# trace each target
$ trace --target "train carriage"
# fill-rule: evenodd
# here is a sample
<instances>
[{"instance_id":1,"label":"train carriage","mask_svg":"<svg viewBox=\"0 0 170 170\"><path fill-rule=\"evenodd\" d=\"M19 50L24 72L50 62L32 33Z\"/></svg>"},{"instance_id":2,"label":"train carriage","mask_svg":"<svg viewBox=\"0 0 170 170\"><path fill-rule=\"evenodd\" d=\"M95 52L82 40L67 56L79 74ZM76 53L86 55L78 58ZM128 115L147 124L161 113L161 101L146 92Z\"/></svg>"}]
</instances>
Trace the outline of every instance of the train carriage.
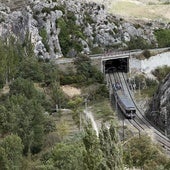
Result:
<instances>
[{"instance_id":1,"label":"train carriage","mask_svg":"<svg viewBox=\"0 0 170 170\"><path fill-rule=\"evenodd\" d=\"M114 94L117 101L117 103L123 113L126 117L127 118L131 119L135 117L136 111L134 104L131 99L127 97L123 90L122 90L120 86L119 87L117 82L117 86L115 83L114 88Z\"/></svg>"},{"instance_id":2,"label":"train carriage","mask_svg":"<svg viewBox=\"0 0 170 170\"><path fill-rule=\"evenodd\" d=\"M127 118L134 118L136 113L136 110L134 105L132 101L125 95L117 95L117 102L121 110Z\"/></svg>"}]
</instances>

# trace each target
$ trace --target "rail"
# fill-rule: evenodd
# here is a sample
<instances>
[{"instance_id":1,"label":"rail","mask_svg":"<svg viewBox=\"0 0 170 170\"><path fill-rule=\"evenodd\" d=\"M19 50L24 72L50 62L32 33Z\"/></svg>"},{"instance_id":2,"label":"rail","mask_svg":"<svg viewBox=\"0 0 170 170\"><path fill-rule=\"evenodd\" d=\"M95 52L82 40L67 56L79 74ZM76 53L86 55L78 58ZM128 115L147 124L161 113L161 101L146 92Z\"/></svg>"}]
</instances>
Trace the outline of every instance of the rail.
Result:
<instances>
[{"instance_id":1,"label":"rail","mask_svg":"<svg viewBox=\"0 0 170 170\"><path fill-rule=\"evenodd\" d=\"M112 89L113 85L117 80L119 83L120 81L122 88L123 86L122 82L123 80L125 84L127 89L128 94L135 106L137 111L138 111L138 114L136 114L136 117L137 118L128 120L133 126L133 127L139 131L139 135L141 131L144 132L145 132L146 127L153 130L153 132L158 143L160 143L163 148L165 149L168 154L170 154L170 139L163 135L162 131L161 131L155 128L147 119L142 112L138 107L131 93L129 86L127 82L127 77L126 79L124 73L119 73L115 72L117 73L111 73L107 75L109 75L109 79L111 86ZM123 79L122 81L121 79L119 74L122 74ZM112 75L112 79L111 77ZM114 83L112 82L114 81ZM139 114L141 115L138 115Z\"/></svg>"},{"instance_id":2,"label":"rail","mask_svg":"<svg viewBox=\"0 0 170 170\"><path fill-rule=\"evenodd\" d=\"M153 129L156 136L157 140L161 145L162 143L164 147L165 145L166 150L169 151L170 154L170 139L165 136L164 135L161 130L158 129L153 126L144 115L138 107L136 103L131 94L128 84L124 75L124 73L122 73L123 77L125 82L130 96L131 96L132 100L133 101L136 108L142 117L143 118L143 122L146 126L151 128L152 126L152 130Z\"/></svg>"},{"instance_id":3,"label":"rail","mask_svg":"<svg viewBox=\"0 0 170 170\"><path fill-rule=\"evenodd\" d=\"M144 129L136 120L132 119L128 119L128 120L133 127L139 132L139 136L141 133L141 131L144 131ZM118 81L116 77L116 75L115 77L112 73L112 78L111 77L110 73L109 75L109 79L111 87L113 87L113 86L115 82ZM114 82L114 83L113 83L112 79L113 77ZM115 93L113 90L113 95ZM117 107L117 102L116 104L116 109Z\"/></svg>"}]
</instances>

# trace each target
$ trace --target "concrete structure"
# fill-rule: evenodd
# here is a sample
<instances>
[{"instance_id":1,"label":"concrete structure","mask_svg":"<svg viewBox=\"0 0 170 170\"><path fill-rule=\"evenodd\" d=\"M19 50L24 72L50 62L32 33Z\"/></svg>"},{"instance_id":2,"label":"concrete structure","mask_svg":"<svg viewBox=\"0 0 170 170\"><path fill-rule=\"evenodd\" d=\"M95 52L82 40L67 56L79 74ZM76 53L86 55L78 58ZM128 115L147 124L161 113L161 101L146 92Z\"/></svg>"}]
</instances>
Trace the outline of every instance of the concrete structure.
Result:
<instances>
[{"instance_id":1,"label":"concrete structure","mask_svg":"<svg viewBox=\"0 0 170 170\"><path fill-rule=\"evenodd\" d=\"M143 60L139 59L138 59L135 57L133 57L139 55L144 51L139 49L139 50L124 51L120 51L107 53L102 54L90 55L88 56L91 58L92 64L93 65L99 70L104 73L105 73L109 66L110 67L115 67L119 70L132 73L130 72L142 71L142 66ZM74 71L74 64L73 66L74 58L59 58L61 59L54 60L56 64L58 64L60 69L66 68L67 66L73 69ZM161 48L159 49L154 49L148 50L152 53L159 54L164 52L164 53L170 49L168 48ZM123 66L122 68L120 67Z\"/></svg>"}]
</instances>

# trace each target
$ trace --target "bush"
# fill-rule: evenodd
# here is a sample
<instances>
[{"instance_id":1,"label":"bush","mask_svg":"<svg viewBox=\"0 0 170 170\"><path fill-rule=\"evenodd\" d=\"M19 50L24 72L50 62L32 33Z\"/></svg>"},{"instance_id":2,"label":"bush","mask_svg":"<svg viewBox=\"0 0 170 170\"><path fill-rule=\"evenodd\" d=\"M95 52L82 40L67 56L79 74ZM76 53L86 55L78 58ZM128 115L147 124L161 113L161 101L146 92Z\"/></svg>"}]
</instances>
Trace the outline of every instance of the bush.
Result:
<instances>
[{"instance_id":1,"label":"bush","mask_svg":"<svg viewBox=\"0 0 170 170\"><path fill-rule=\"evenodd\" d=\"M68 55L71 50L75 50L77 52L81 52L83 50L83 46L79 40L80 38L84 40L86 39L85 36L82 31L80 26L76 25L76 17L74 13L70 11L68 11L67 15L64 16L64 17L57 20L56 19L56 24L61 30L60 29L59 39L62 52L64 56L68 56L69 57Z\"/></svg>"},{"instance_id":2,"label":"bush","mask_svg":"<svg viewBox=\"0 0 170 170\"><path fill-rule=\"evenodd\" d=\"M131 38L130 42L128 42L127 46L128 44L128 48L129 50L136 49L147 49L151 47L151 46L146 40L141 37L133 37L135 38Z\"/></svg>"},{"instance_id":3,"label":"bush","mask_svg":"<svg viewBox=\"0 0 170 170\"><path fill-rule=\"evenodd\" d=\"M91 26L92 22L93 24L94 22L92 18L89 13L85 12L84 17L84 23L89 23Z\"/></svg>"},{"instance_id":4,"label":"bush","mask_svg":"<svg viewBox=\"0 0 170 170\"><path fill-rule=\"evenodd\" d=\"M151 54L149 50L144 50L142 54L143 54L146 59L147 57L147 59L151 57Z\"/></svg>"},{"instance_id":5,"label":"bush","mask_svg":"<svg viewBox=\"0 0 170 170\"><path fill-rule=\"evenodd\" d=\"M151 87L156 86L158 85L157 81L149 78L147 78L145 79L147 87Z\"/></svg>"},{"instance_id":6,"label":"bush","mask_svg":"<svg viewBox=\"0 0 170 170\"><path fill-rule=\"evenodd\" d=\"M51 11L51 9L46 7L45 6L42 10L42 13L48 13L48 15Z\"/></svg>"},{"instance_id":7,"label":"bush","mask_svg":"<svg viewBox=\"0 0 170 170\"><path fill-rule=\"evenodd\" d=\"M52 9L53 11L58 10L62 11L64 15L65 11L65 6L64 5L62 6L56 6ZM55 0L55 1L56 1L57 0Z\"/></svg>"},{"instance_id":8,"label":"bush","mask_svg":"<svg viewBox=\"0 0 170 170\"><path fill-rule=\"evenodd\" d=\"M133 84L135 80L136 87L137 91L138 89L142 90L143 95L144 94L148 94L146 95L151 96L155 93L156 88L157 90L158 85L157 81L153 79L147 78L142 75L138 75L137 77L136 75L134 81L133 79L131 83Z\"/></svg>"},{"instance_id":9,"label":"bush","mask_svg":"<svg viewBox=\"0 0 170 170\"><path fill-rule=\"evenodd\" d=\"M156 37L158 44L159 47L169 47L170 45L170 29L158 29L160 30L156 30L154 33Z\"/></svg>"},{"instance_id":10,"label":"bush","mask_svg":"<svg viewBox=\"0 0 170 170\"><path fill-rule=\"evenodd\" d=\"M153 72L152 70L152 74L156 77L157 77L158 81L162 81L170 71L170 67L166 66L162 66L164 67L157 67Z\"/></svg>"},{"instance_id":11,"label":"bush","mask_svg":"<svg viewBox=\"0 0 170 170\"><path fill-rule=\"evenodd\" d=\"M91 49L91 53L94 54L99 54L103 53L103 49L100 47L95 47Z\"/></svg>"},{"instance_id":12,"label":"bush","mask_svg":"<svg viewBox=\"0 0 170 170\"><path fill-rule=\"evenodd\" d=\"M77 74L81 77L81 81L82 80L84 84L88 85L94 83L94 82L103 83L104 79L104 78L101 72L97 70L94 66L91 65L91 61L90 58L85 55L80 55L75 59L75 63L74 61L77 70Z\"/></svg>"},{"instance_id":13,"label":"bush","mask_svg":"<svg viewBox=\"0 0 170 170\"><path fill-rule=\"evenodd\" d=\"M47 32L45 28L42 28L39 32L40 36L42 37L42 41L48 53L50 50L50 48L48 44L48 37Z\"/></svg>"}]
</instances>

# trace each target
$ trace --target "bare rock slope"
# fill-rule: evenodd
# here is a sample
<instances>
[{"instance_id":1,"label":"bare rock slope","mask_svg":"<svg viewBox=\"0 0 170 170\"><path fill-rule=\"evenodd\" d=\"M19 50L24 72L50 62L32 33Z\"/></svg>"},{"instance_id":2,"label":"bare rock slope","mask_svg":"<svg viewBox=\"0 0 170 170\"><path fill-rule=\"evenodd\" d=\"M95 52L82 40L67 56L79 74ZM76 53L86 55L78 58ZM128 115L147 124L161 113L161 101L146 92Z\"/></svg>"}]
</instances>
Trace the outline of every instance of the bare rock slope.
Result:
<instances>
[{"instance_id":1,"label":"bare rock slope","mask_svg":"<svg viewBox=\"0 0 170 170\"><path fill-rule=\"evenodd\" d=\"M109 49L123 49L127 48L128 44L133 38L140 37L145 40L149 44L156 45L156 41L153 33L156 28L169 28L170 24L157 22L142 22L144 21L131 22L127 21L120 17L109 14L106 8L103 4L99 4L92 2L73 0L65 1L67 0L27 0L23 1L19 0L7 0L9 1L0 0L0 37L13 36L22 41L24 40L25 36L29 33L31 37L31 41L34 45L34 51L37 56L45 58L51 58L55 59L63 56L74 57L78 53L88 53L86 54L103 52Z\"/></svg>"},{"instance_id":2,"label":"bare rock slope","mask_svg":"<svg viewBox=\"0 0 170 170\"><path fill-rule=\"evenodd\" d=\"M161 129L163 130L167 129L168 134L170 134L170 124L167 122L170 122L170 74L168 74L164 80L160 85L157 91L153 97L153 99L151 103L150 104L149 110L147 112L146 116L157 126Z\"/></svg>"}]
</instances>

